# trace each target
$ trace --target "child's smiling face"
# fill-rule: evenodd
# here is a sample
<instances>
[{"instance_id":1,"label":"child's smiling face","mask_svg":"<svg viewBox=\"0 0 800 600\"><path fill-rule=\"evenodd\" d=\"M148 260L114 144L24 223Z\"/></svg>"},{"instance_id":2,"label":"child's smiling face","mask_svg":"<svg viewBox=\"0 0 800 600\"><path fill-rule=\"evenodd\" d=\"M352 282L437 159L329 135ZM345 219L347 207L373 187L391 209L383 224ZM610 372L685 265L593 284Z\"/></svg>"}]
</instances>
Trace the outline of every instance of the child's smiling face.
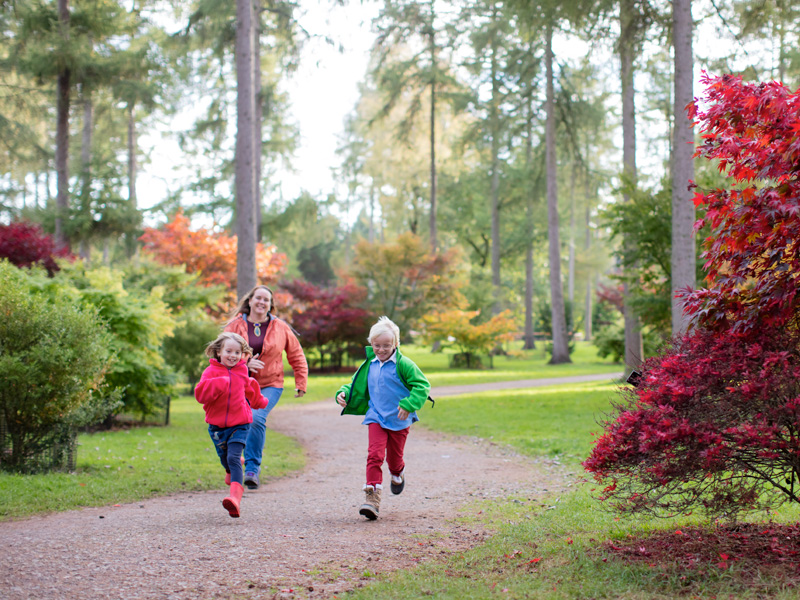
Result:
<instances>
[{"instance_id":1,"label":"child's smiling face","mask_svg":"<svg viewBox=\"0 0 800 600\"><path fill-rule=\"evenodd\" d=\"M374 338L371 342L373 350L377 358L382 362L384 362L390 358L396 347L393 336L387 333L382 333Z\"/></svg>"},{"instance_id":2,"label":"child's smiling face","mask_svg":"<svg viewBox=\"0 0 800 600\"><path fill-rule=\"evenodd\" d=\"M242 350L241 345L234 340L226 339L223 344L220 350L220 362L227 367L230 368L234 367L240 361L242 354Z\"/></svg>"}]
</instances>

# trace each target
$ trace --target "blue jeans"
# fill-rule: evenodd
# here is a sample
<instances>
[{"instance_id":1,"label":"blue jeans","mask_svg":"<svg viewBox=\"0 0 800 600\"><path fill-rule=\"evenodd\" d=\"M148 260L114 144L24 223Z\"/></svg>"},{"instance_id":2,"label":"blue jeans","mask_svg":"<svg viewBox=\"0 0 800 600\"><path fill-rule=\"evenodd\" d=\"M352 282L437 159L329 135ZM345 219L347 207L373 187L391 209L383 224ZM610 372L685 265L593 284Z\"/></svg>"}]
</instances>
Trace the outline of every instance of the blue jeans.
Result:
<instances>
[{"instance_id":1,"label":"blue jeans","mask_svg":"<svg viewBox=\"0 0 800 600\"><path fill-rule=\"evenodd\" d=\"M265 440L266 425L265 423L268 415L277 404L283 392L283 388L266 387L261 390L263 396L268 400L268 404L266 408L253 410L253 421L250 426L245 448L245 472L253 472L258 474L260 471Z\"/></svg>"},{"instance_id":2,"label":"blue jeans","mask_svg":"<svg viewBox=\"0 0 800 600\"><path fill-rule=\"evenodd\" d=\"M231 427L224 428L213 425L208 425L208 431L223 468L231 474L231 481L243 484L243 476L240 458L248 434L249 428L248 423Z\"/></svg>"}]
</instances>

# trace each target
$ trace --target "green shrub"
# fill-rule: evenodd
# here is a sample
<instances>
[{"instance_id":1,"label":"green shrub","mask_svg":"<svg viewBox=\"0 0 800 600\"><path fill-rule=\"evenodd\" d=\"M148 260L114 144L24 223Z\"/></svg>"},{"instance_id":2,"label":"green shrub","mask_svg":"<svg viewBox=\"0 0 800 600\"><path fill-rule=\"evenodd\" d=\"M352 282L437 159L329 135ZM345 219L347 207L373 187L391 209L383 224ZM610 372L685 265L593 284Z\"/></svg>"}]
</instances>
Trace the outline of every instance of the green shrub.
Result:
<instances>
[{"instance_id":1,"label":"green shrub","mask_svg":"<svg viewBox=\"0 0 800 600\"><path fill-rule=\"evenodd\" d=\"M160 285L146 291L132 285L124 286L122 272L103 267L87 269L83 264L67 265L52 279L40 279L39 284L44 293L69 293L77 304L94 307L111 335L109 345L114 361L105 378L110 387L122 389L123 411L144 417L157 413L166 403L167 398L174 394L175 373L162 356L161 349L164 339L172 334L176 321L163 299L164 290Z\"/></svg>"},{"instance_id":2,"label":"green shrub","mask_svg":"<svg viewBox=\"0 0 800 600\"><path fill-rule=\"evenodd\" d=\"M0 346L0 418L3 426L0 441L0 466L5 470L26 472L48 467L41 458L53 444L68 441L76 428L102 419L119 405L118 395L103 385L104 376L111 364L111 338L99 319L96 309L76 305L67 294L59 293L58 287L51 287L49 294L42 294L32 287L30 276L3 260L0 264Z\"/></svg>"}]
</instances>

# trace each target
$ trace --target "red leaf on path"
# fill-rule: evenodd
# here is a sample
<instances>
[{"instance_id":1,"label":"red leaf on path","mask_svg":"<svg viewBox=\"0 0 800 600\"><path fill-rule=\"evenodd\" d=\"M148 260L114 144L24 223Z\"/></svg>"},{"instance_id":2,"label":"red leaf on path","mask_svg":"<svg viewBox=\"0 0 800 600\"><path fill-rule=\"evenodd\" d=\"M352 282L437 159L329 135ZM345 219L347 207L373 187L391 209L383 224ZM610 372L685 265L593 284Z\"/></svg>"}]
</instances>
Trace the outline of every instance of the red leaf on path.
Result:
<instances>
[{"instance_id":1,"label":"red leaf on path","mask_svg":"<svg viewBox=\"0 0 800 600\"><path fill-rule=\"evenodd\" d=\"M533 558L532 560L528 561L528 563L526 564L536 563L540 562L541 558Z\"/></svg>"},{"instance_id":2,"label":"red leaf on path","mask_svg":"<svg viewBox=\"0 0 800 600\"><path fill-rule=\"evenodd\" d=\"M720 553L720 559L723 561L727 561L729 557L728 555L724 553Z\"/></svg>"},{"instance_id":3,"label":"red leaf on path","mask_svg":"<svg viewBox=\"0 0 800 600\"><path fill-rule=\"evenodd\" d=\"M680 530L676 530L675 534L676 533L678 535L683 535L683 532Z\"/></svg>"},{"instance_id":4,"label":"red leaf on path","mask_svg":"<svg viewBox=\"0 0 800 600\"><path fill-rule=\"evenodd\" d=\"M84 483L80 483L77 485L84 487L86 487L86 484Z\"/></svg>"},{"instance_id":5,"label":"red leaf on path","mask_svg":"<svg viewBox=\"0 0 800 600\"><path fill-rule=\"evenodd\" d=\"M573 544L573 539L571 538L567 538L566 542L570 545Z\"/></svg>"}]
</instances>

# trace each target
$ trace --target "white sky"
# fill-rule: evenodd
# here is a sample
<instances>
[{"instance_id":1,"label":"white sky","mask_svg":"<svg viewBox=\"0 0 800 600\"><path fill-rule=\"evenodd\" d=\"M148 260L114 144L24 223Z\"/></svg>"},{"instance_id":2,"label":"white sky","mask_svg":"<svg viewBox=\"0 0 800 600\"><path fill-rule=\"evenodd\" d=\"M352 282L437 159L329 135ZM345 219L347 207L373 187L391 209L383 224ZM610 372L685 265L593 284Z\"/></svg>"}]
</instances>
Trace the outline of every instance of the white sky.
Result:
<instances>
[{"instance_id":1,"label":"white sky","mask_svg":"<svg viewBox=\"0 0 800 600\"><path fill-rule=\"evenodd\" d=\"M339 162L336 151L338 137L343 133L345 116L354 110L358 97L358 85L365 75L369 53L374 37L370 30L372 18L378 14L379 4L373 1L363 4L358 0L350 0L346 6L337 5L331 0L300 0L302 12L298 21L311 37L304 45L297 72L291 75L284 88L289 94L289 118L295 122L299 130L298 149L292 161L293 172L283 168L270 183L279 187L283 198L295 199L303 189L318 197L324 197L335 188L332 170ZM166 128L170 131L143 135L140 142L149 156L149 162L142 166L137 182L137 194L140 206L146 208L159 202L194 174L185 169L176 168L182 150L169 132L188 129L196 115L190 109L174 117ZM333 45L325 41L326 37L334 41Z\"/></svg>"}]
</instances>

